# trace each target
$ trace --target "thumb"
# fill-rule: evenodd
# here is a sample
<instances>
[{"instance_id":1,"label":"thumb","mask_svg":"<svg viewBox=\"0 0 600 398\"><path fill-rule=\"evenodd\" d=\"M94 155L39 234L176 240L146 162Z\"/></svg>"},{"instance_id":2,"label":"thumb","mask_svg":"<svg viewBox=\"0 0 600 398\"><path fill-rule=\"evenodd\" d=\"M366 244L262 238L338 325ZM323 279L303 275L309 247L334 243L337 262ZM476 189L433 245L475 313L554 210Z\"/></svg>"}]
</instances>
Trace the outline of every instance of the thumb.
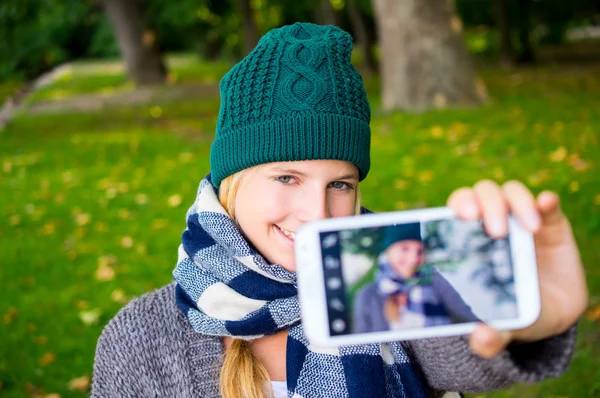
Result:
<instances>
[{"instance_id":1,"label":"thumb","mask_svg":"<svg viewBox=\"0 0 600 398\"><path fill-rule=\"evenodd\" d=\"M560 206L560 200L557 194L551 191L542 191L538 196L536 200L540 212L544 223L548 225L557 224L565 220L565 218Z\"/></svg>"},{"instance_id":2,"label":"thumb","mask_svg":"<svg viewBox=\"0 0 600 398\"><path fill-rule=\"evenodd\" d=\"M498 331L485 324L479 324L469 338L470 347L473 352L478 355L485 358L491 358L497 355L509 344L512 339L512 332L508 331Z\"/></svg>"},{"instance_id":3,"label":"thumb","mask_svg":"<svg viewBox=\"0 0 600 398\"><path fill-rule=\"evenodd\" d=\"M542 218L542 227L535 236L536 243L542 247L555 246L572 240L572 234L570 225L567 219L561 209L559 197L556 193L549 191L544 191L538 195L536 202Z\"/></svg>"}]
</instances>

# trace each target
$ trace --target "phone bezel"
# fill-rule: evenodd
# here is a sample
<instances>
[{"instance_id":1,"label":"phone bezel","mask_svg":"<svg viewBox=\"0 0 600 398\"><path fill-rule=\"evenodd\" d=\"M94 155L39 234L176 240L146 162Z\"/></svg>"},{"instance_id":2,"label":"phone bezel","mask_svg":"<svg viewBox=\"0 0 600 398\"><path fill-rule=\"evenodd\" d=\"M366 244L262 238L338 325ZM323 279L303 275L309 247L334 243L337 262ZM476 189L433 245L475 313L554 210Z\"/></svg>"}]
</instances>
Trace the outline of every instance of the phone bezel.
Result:
<instances>
[{"instance_id":1,"label":"phone bezel","mask_svg":"<svg viewBox=\"0 0 600 398\"><path fill-rule=\"evenodd\" d=\"M312 344L325 347L353 344L361 344L467 334L474 330L476 322L412 329L330 336L320 242L320 233L347 229L375 227L402 223L419 222L455 218L455 214L448 206L424 209L370 214L321 220L305 224L297 232L295 240L295 252L301 316L305 334ZM515 286L515 294L517 298L518 318L492 321L487 324L499 330L520 329L532 325L539 316L540 308L539 287L533 235L528 231L513 217L509 215L509 235L514 272Z\"/></svg>"}]
</instances>

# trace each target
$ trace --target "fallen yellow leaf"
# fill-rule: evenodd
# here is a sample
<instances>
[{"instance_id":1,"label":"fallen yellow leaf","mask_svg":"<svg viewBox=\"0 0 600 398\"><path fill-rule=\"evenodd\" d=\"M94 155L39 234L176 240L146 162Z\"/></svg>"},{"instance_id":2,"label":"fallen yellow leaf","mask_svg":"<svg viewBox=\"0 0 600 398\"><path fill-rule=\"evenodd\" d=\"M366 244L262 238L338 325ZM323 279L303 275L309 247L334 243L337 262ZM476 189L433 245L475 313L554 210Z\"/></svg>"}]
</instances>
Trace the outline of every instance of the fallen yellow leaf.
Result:
<instances>
[{"instance_id":1,"label":"fallen yellow leaf","mask_svg":"<svg viewBox=\"0 0 600 398\"><path fill-rule=\"evenodd\" d=\"M151 117L156 118L162 117L161 116L163 112L161 107L159 106L154 106L150 108L149 112L151 116Z\"/></svg>"},{"instance_id":2,"label":"fallen yellow leaf","mask_svg":"<svg viewBox=\"0 0 600 398\"><path fill-rule=\"evenodd\" d=\"M148 203L148 197L147 195L143 193L140 193L135 196L135 202L139 205L144 205Z\"/></svg>"},{"instance_id":3,"label":"fallen yellow leaf","mask_svg":"<svg viewBox=\"0 0 600 398\"><path fill-rule=\"evenodd\" d=\"M5 161L3 164L3 170L5 173L9 173L12 169L12 163L8 161Z\"/></svg>"},{"instance_id":4,"label":"fallen yellow leaf","mask_svg":"<svg viewBox=\"0 0 600 398\"><path fill-rule=\"evenodd\" d=\"M441 138L443 135L443 130L438 124L430 129L431 136L434 138Z\"/></svg>"},{"instance_id":5,"label":"fallen yellow leaf","mask_svg":"<svg viewBox=\"0 0 600 398\"><path fill-rule=\"evenodd\" d=\"M39 362L41 366L46 366L55 361L56 357L54 353L50 352L47 352L43 354L44 355L40 358Z\"/></svg>"},{"instance_id":6,"label":"fallen yellow leaf","mask_svg":"<svg viewBox=\"0 0 600 398\"><path fill-rule=\"evenodd\" d=\"M101 315L102 315L102 311L98 308L92 310L82 311L78 314L81 321L87 326L89 326L97 324Z\"/></svg>"},{"instance_id":7,"label":"fallen yellow leaf","mask_svg":"<svg viewBox=\"0 0 600 398\"><path fill-rule=\"evenodd\" d=\"M578 192L580 188L580 185L578 181L572 181L569 185L569 191L572 193Z\"/></svg>"},{"instance_id":8,"label":"fallen yellow leaf","mask_svg":"<svg viewBox=\"0 0 600 398\"><path fill-rule=\"evenodd\" d=\"M53 222L48 222L42 227L42 231L44 235L53 235L55 232L55 226Z\"/></svg>"},{"instance_id":9,"label":"fallen yellow leaf","mask_svg":"<svg viewBox=\"0 0 600 398\"><path fill-rule=\"evenodd\" d=\"M96 222L94 225L94 229L98 232L105 232L108 230L108 226L106 223L102 222Z\"/></svg>"},{"instance_id":10,"label":"fallen yellow leaf","mask_svg":"<svg viewBox=\"0 0 600 398\"><path fill-rule=\"evenodd\" d=\"M77 300L76 303L76 307L79 309L87 309L89 306L89 302L88 302L84 300Z\"/></svg>"},{"instance_id":11,"label":"fallen yellow leaf","mask_svg":"<svg viewBox=\"0 0 600 398\"><path fill-rule=\"evenodd\" d=\"M547 169L543 169L529 176L527 179L529 185L536 187L540 185L546 181L549 177L550 173Z\"/></svg>"},{"instance_id":12,"label":"fallen yellow leaf","mask_svg":"<svg viewBox=\"0 0 600 398\"><path fill-rule=\"evenodd\" d=\"M126 297L124 292L120 289L116 289L112 291L111 295L111 299L116 302L120 303L124 303L126 301Z\"/></svg>"},{"instance_id":13,"label":"fallen yellow leaf","mask_svg":"<svg viewBox=\"0 0 600 398\"><path fill-rule=\"evenodd\" d=\"M121 239L120 243L123 248L131 248L133 245L133 240L130 236L126 236Z\"/></svg>"},{"instance_id":14,"label":"fallen yellow leaf","mask_svg":"<svg viewBox=\"0 0 600 398\"><path fill-rule=\"evenodd\" d=\"M407 208L408 206L408 204L406 202L402 201L399 201L395 202L395 209L399 210L403 210Z\"/></svg>"},{"instance_id":15,"label":"fallen yellow leaf","mask_svg":"<svg viewBox=\"0 0 600 398\"><path fill-rule=\"evenodd\" d=\"M117 259L115 256L111 255L107 255L99 257L97 262L99 266L106 265L112 265L116 264L117 260Z\"/></svg>"},{"instance_id":16,"label":"fallen yellow leaf","mask_svg":"<svg viewBox=\"0 0 600 398\"><path fill-rule=\"evenodd\" d=\"M454 152L455 156L461 156L465 155L468 151L468 147L465 145L458 145L454 147Z\"/></svg>"},{"instance_id":17,"label":"fallen yellow leaf","mask_svg":"<svg viewBox=\"0 0 600 398\"><path fill-rule=\"evenodd\" d=\"M474 140L470 142L469 141L468 148L469 152L472 153L477 153L479 149L479 145L480 145L479 141L475 140Z\"/></svg>"},{"instance_id":18,"label":"fallen yellow leaf","mask_svg":"<svg viewBox=\"0 0 600 398\"><path fill-rule=\"evenodd\" d=\"M112 199L116 197L117 193L117 189L113 187L110 187L106 189L105 194L108 199Z\"/></svg>"},{"instance_id":19,"label":"fallen yellow leaf","mask_svg":"<svg viewBox=\"0 0 600 398\"><path fill-rule=\"evenodd\" d=\"M600 194L597 194L595 197L594 201L596 205L600 205Z\"/></svg>"},{"instance_id":20,"label":"fallen yellow leaf","mask_svg":"<svg viewBox=\"0 0 600 398\"><path fill-rule=\"evenodd\" d=\"M127 183L123 182L119 182L117 185L117 191L120 193L125 193L129 191L129 186Z\"/></svg>"},{"instance_id":21,"label":"fallen yellow leaf","mask_svg":"<svg viewBox=\"0 0 600 398\"><path fill-rule=\"evenodd\" d=\"M401 190L405 190L408 186L408 182L405 180L400 179L396 181L394 185L395 188Z\"/></svg>"},{"instance_id":22,"label":"fallen yellow leaf","mask_svg":"<svg viewBox=\"0 0 600 398\"><path fill-rule=\"evenodd\" d=\"M581 159L578 155L579 154L571 154L568 158L568 164L573 167L576 171L585 171L589 166L587 162Z\"/></svg>"},{"instance_id":23,"label":"fallen yellow leaf","mask_svg":"<svg viewBox=\"0 0 600 398\"><path fill-rule=\"evenodd\" d=\"M18 312L15 307L9 307L8 311L7 312L3 317L3 323L5 324L9 324L17 317L18 313Z\"/></svg>"},{"instance_id":24,"label":"fallen yellow leaf","mask_svg":"<svg viewBox=\"0 0 600 398\"><path fill-rule=\"evenodd\" d=\"M181 195L177 194L176 194L169 197L167 203L169 207L175 207L179 206L182 202L182 198Z\"/></svg>"},{"instance_id":25,"label":"fallen yellow leaf","mask_svg":"<svg viewBox=\"0 0 600 398\"><path fill-rule=\"evenodd\" d=\"M63 171L62 178L64 183L68 183L72 182L73 178L73 173L70 171L65 171L64 173Z\"/></svg>"},{"instance_id":26,"label":"fallen yellow leaf","mask_svg":"<svg viewBox=\"0 0 600 398\"><path fill-rule=\"evenodd\" d=\"M160 218L158 219L154 219L151 223L151 229L155 231L158 230L163 229L168 225L168 221L166 219L162 219Z\"/></svg>"},{"instance_id":27,"label":"fallen yellow leaf","mask_svg":"<svg viewBox=\"0 0 600 398\"><path fill-rule=\"evenodd\" d=\"M74 390L82 392L84 392L88 390L90 383L90 379L89 375L83 375L83 376L76 378L73 379L68 382L68 387L70 390Z\"/></svg>"},{"instance_id":28,"label":"fallen yellow leaf","mask_svg":"<svg viewBox=\"0 0 600 398\"><path fill-rule=\"evenodd\" d=\"M119 209L119 217L123 220L127 220L131 218L131 212L127 209L121 208L123 209Z\"/></svg>"},{"instance_id":29,"label":"fallen yellow leaf","mask_svg":"<svg viewBox=\"0 0 600 398\"><path fill-rule=\"evenodd\" d=\"M95 273L95 278L99 281L109 281L115 278L115 272L114 270L111 266L102 264L98 267Z\"/></svg>"},{"instance_id":30,"label":"fallen yellow leaf","mask_svg":"<svg viewBox=\"0 0 600 398\"><path fill-rule=\"evenodd\" d=\"M78 226L83 226L89 223L91 219L91 215L88 213L80 213L75 216L75 220Z\"/></svg>"},{"instance_id":31,"label":"fallen yellow leaf","mask_svg":"<svg viewBox=\"0 0 600 398\"><path fill-rule=\"evenodd\" d=\"M588 311L587 312L585 316L586 318L587 319L591 321L596 321L600 320L600 305L596 305L596 306L592 308Z\"/></svg>"},{"instance_id":32,"label":"fallen yellow leaf","mask_svg":"<svg viewBox=\"0 0 600 398\"><path fill-rule=\"evenodd\" d=\"M549 154L549 159L554 162L559 162L563 161L566 157L567 156L567 152L566 147L562 146L557 149Z\"/></svg>"},{"instance_id":33,"label":"fallen yellow leaf","mask_svg":"<svg viewBox=\"0 0 600 398\"><path fill-rule=\"evenodd\" d=\"M147 253L147 247L146 245L142 243L138 243L137 245L136 243L135 249L136 253L143 255Z\"/></svg>"},{"instance_id":34,"label":"fallen yellow leaf","mask_svg":"<svg viewBox=\"0 0 600 398\"><path fill-rule=\"evenodd\" d=\"M429 170L426 170L419 172L417 176L418 180L425 183L429 182L433 179L434 175L433 171Z\"/></svg>"},{"instance_id":35,"label":"fallen yellow leaf","mask_svg":"<svg viewBox=\"0 0 600 398\"><path fill-rule=\"evenodd\" d=\"M500 180L504 179L505 175L503 169L497 167L493 169L493 173L494 177L496 180Z\"/></svg>"},{"instance_id":36,"label":"fallen yellow leaf","mask_svg":"<svg viewBox=\"0 0 600 398\"><path fill-rule=\"evenodd\" d=\"M39 345L44 345L46 344L48 339L47 338L46 336L38 336L37 338L36 336L35 342Z\"/></svg>"},{"instance_id":37,"label":"fallen yellow leaf","mask_svg":"<svg viewBox=\"0 0 600 398\"><path fill-rule=\"evenodd\" d=\"M183 152L179 154L179 158L182 163L188 163L192 161L193 161L194 157L193 153L189 152Z\"/></svg>"}]
</instances>

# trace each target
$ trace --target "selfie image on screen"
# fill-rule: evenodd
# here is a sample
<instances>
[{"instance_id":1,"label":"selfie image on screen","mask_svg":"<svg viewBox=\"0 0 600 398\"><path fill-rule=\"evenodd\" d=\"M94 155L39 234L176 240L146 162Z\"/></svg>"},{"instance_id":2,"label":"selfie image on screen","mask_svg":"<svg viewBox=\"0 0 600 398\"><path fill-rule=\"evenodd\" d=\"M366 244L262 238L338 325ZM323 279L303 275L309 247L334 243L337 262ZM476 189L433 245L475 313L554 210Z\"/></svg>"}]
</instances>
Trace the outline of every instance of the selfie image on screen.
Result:
<instances>
[{"instance_id":1,"label":"selfie image on screen","mask_svg":"<svg viewBox=\"0 0 600 398\"><path fill-rule=\"evenodd\" d=\"M373 332L444 325L459 323L510 319L517 317L517 307L514 289L514 279L508 238L492 239L485 234L481 222L469 222L457 220L436 220L387 226L321 233L321 241L330 330L332 335Z\"/></svg>"}]
</instances>

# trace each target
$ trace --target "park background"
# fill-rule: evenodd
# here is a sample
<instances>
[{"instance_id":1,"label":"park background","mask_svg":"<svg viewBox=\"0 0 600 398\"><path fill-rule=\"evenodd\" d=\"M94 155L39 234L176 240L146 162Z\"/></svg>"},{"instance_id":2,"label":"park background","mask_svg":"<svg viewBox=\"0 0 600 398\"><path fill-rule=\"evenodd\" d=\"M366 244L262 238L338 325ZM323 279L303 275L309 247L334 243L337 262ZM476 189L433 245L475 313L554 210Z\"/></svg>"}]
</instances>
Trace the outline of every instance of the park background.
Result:
<instances>
[{"instance_id":1,"label":"park background","mask_svg":"<svg viewBox=\"0 0 600 398\"><path fill-rule=\"evenodd\" d=\"M2 0L0 8L0 144L0 397L82 397L88 395L96 341L104 325L132 298L170 282L187 207L193 203L198 182L209 171L209 152L219 106L218 80L270 28L297 21L338 24L355 37L354 63L363 74L372 108L372 171L361 185L365 206L377 212L443 205L451 190L487 177L500 182L518 178L536 193L548 188L559 193L581 249L590 291L590 306L582 318L573 362L564 376L531 386L521 385L477 397L600 397L600 176L596 170L600 155L600 73L599 6L596 0L356 0L173 0ZM379 23L384 14L393 23Z\"/></svg>"}]
</instances>

